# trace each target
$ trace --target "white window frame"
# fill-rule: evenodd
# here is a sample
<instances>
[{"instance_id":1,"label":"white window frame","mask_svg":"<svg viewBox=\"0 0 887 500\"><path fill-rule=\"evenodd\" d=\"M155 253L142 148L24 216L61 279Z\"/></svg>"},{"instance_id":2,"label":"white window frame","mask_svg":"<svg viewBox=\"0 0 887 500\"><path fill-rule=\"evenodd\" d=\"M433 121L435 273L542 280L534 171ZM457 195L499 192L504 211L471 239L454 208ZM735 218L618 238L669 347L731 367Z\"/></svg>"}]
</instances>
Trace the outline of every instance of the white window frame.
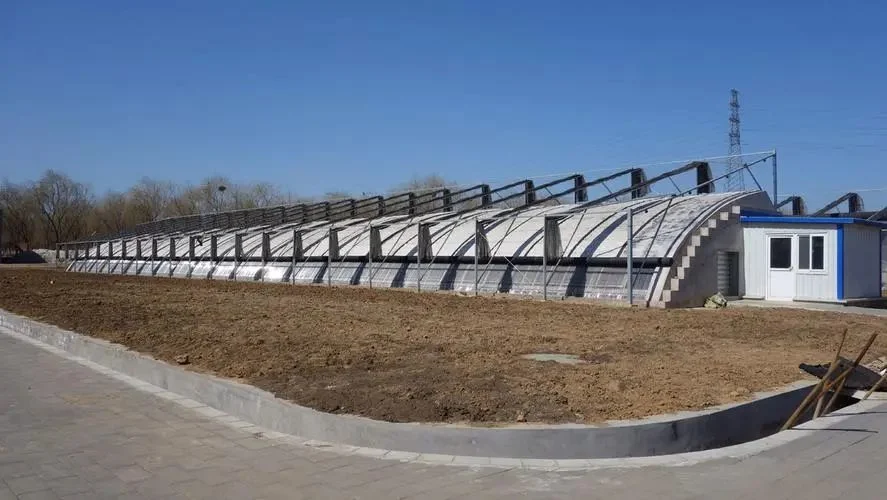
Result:
<instances>
[{"instance_id":1,"label":"white window frame","mask_svg":"<svg viewBox=\"0 0 887 500\"><path fill-rule=\"evenodd\" d=\"M797 235L790 233L766 233L767 257L767 271L795 271L797 268L797 253L795 249L798 245ZM789 255L789 266L784 268L775 268L771 266L772 262L772 252L771 241L773 239L788 239L791 243Z\"/></svg>"},{"instance_id":2,"label":"white window frame","mask_svg":"<svg viewBox=\"0 0 887 500\"><path fill-rule=\"evenodd\" d=\"M806 234L797 234L797 271L802 274L819 275L829 274L828 255L827 245L828 239L826 233L810 233ZM813 237L821 237L823 240L823 269L813 269ZM810 267L806 269L801 267L800 252L801 248L800 241L801 237L809 237L808 254L808 263Z\"/></svg>"}]
</instances>

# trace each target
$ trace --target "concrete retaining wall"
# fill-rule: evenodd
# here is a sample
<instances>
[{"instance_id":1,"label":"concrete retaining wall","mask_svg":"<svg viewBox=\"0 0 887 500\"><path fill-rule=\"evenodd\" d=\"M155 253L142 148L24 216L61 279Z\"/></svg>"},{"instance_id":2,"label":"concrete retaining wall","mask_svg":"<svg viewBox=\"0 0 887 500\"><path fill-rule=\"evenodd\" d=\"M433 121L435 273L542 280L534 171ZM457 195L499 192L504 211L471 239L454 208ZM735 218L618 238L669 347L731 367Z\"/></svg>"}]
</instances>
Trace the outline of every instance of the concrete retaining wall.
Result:
<instances>
[{"instance_id":1,"label":"concrete retaining wall","mask_svg":"<svg viewBox=\"0 0 887 500\"><path fill-rule=\"evenodd\" d=\"M699 412L597 426L565 425L489 428L443 425L390 423L359 417L327 414L278 399L271 394L251 386L212 376L188 371L131 351L122 346L61 329L0 310L0 326L62 349L72 354L192 399L265 428L306 438L357 446L430 454L549 459L581 459L647 456L679 453L720 447L756 439L775 431L806 394L808 384L797 384L781 392L763 395L754 401Z\"/></svg>"}]
</instances>

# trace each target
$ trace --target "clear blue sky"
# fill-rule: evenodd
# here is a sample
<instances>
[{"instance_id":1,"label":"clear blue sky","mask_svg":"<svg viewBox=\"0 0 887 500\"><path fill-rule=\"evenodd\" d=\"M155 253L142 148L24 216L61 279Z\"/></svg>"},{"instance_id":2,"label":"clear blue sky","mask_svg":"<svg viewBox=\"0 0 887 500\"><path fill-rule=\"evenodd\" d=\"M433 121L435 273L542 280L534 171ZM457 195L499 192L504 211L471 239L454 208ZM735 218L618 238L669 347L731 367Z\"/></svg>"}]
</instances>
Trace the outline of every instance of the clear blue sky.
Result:
<instances>
[{"instance_id":1,"label":"clear blue sky","mask_svg":"<svg viewBox=\"0 0 887 500\"><path fill-rule=\"evenodd\" d=\"M814 206L850 189L887 187L886 29L887 7L881 2L776 1L690 2L368 1L186 1L8 1L0 3L0 177L22 182L49 168L59 169L101 191L126 188L142 176L194 182L215 173L243 181L269 181L304 196L341 188L353 192L383 190L412 177L435 173L457 181L510 179L726 153L729 88L741 90L744 151L779 149L782 193L803 193ZM887 203L887 192L864 193L870 209Z\"/></svg>"}]
</instances>

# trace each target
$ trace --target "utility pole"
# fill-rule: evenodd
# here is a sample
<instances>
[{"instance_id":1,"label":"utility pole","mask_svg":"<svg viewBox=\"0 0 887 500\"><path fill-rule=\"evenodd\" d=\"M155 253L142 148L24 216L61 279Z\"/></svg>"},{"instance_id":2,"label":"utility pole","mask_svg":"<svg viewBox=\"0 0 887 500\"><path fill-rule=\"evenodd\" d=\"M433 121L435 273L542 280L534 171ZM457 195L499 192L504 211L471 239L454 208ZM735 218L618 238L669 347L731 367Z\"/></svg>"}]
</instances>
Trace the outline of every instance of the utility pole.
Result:
<instances>
[{"instance_id":1,"label":"utility pole","mask_svg":"<svg viewBox=\"0 0 887 500\"><path fill-rule=\"evenodd\" d=\"M743 191L745 187L744 182L743 161L742 156L740 134L739 94L737 89L731 89L730 111L729 124L729 155L727 165L727 191Z\"/></svg>"}]
</instances>

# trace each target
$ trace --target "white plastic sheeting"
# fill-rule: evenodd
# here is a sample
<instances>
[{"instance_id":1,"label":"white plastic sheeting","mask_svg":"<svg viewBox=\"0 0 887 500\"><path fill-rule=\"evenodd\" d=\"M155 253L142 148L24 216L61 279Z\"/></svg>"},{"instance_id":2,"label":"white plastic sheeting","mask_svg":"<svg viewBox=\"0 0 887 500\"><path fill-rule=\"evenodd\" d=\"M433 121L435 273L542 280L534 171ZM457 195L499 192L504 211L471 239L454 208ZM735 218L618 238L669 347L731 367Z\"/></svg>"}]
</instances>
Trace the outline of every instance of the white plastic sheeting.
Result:
<instances>
[{"instance_id":1,"label":"white plastic sheeting","mask_svg":"<svg viewBox=\"0 0 887 500\"><path fill-rule=\"evenodd\" d=\"M633 257L636 262L660 262L675 257L681 243L706 217L754 192L675 196L654 196L594 206L571 204L533 207L521 210L488 209L459 213L450 212L347 220L331 224L321 221L304 225L292 224L224 230L202 233L157 234L134 240L106 242L90 247L88 258L81 248L70 269L76 271L214 279L258 280L277 282L351 284L443 290L493 292L541 295L544 287L552 295L624 299L627 281L625 264L628 236L627 213L632 209ZM657 264L634 269L635 296L641 299L647 297ZM556 233L547 236L556 240L542 269L546 219L554 220ZM424 230L427 238L420 263L420 233ZM300 239L301 252L293 250Z\"/></svg>"}]
</instances>

